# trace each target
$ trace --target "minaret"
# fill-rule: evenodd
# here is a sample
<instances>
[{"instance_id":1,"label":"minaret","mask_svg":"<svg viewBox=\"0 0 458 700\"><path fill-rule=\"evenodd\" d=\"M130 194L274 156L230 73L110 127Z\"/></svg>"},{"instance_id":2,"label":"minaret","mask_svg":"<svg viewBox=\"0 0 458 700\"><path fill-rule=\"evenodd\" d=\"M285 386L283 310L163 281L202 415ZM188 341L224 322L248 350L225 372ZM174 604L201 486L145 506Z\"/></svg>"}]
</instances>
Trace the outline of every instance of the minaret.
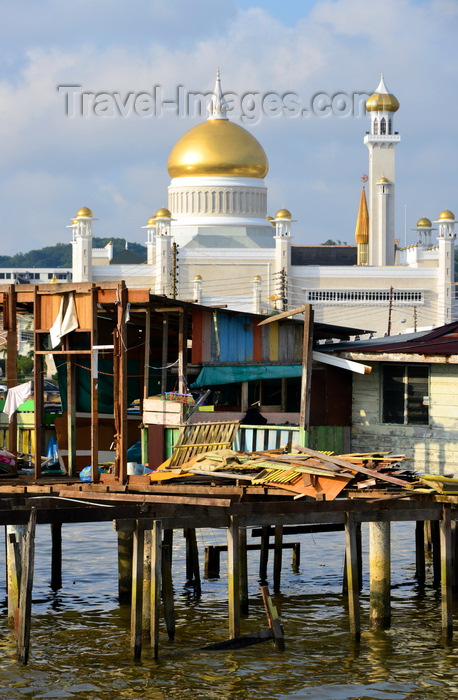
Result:
<instances>
[{"instance_id":1,"label":"minaret","mask_svg":"<svg viewBox=\"0 0 458 700\"><path fill-rule=\"evenodd\" d=\"M285 297L287 297L287 290L291 274L291 230L292 216L288 209L283 208L277 212L275 217L272 221L275 226L275 234L274 238L275 242L275 271L277 274L281 273L284 275ZM287 298L282 302L287 305Z\"/></svg>"},{"instance_id":2,"label":"minaret","mask_svg":"<svg viewBox=\"0 0 458 700\"><path fill-rule=\"evenodd\" d=\"M72 278L73 282L85 282L92 281L92 229L93 213L89 208L83 207L77 213L72 221L71 228L73 232L72 241Z\"/></svg>"},{"instance_id":3,"label":"minaret","mask_svg":"<svg viewBox=\"0 0 458 700\"><path fill-rule=\"evenodd\" d=\"M169 295L171 288L171 264L172 260L171 251L171 244L172 240L171 233L171 223L172 219L171 212L166 208L161 208L156 214L154 218L156 222L155 251L155 294L162 295Z\"/></svg>"},{"instance_id":4,"label":"minaret","mask_svg":"<svg viewBox=\"0 0 458 700\"><path fill-rule=\"evenodd\" d=\"M155 248L154 250L155 240L155 236L157 224L155 217L150 217L146 224L143 228L147 230L147 239L146 243L147 253L147 265L154 265L154 256Z\"/></svg>"},{"instance_id":5,"label":"minaret","mask_svg":"<svg viewBox=\"0 0 458 700\"><path fill-rule=\"evenodd\" d=\"M438 310L437 325L449 324L452 320L452 312L454 304L454 246L455 236L454 227L456 222L454 214L449 210L443 210L439 216L437 223L439 231L438 238L439 251L438 288Z\"/></svg>"},{"instance_id":6,"label":"minaret","mask_svg":"<svg viewBox=\"0 0 458 700\"><path fill-rule=\"evenodd\" d=\"M368 251L369 229L369 219L365 191L365 189L363 185L361 193L359 209L355 231L355 235L357 246L357 265L362 266L368 264Z\"/></svg>"},{"instance_id":7,"label":"minaret","mask_svg":"<svg viewBox=\"0 0 458 700\"><path fill-rule=\"evenodd\" d=\"M400 140L400 135L393 129L393 116L399 107L399 103L395 96L387 91L383 75L375 92L366 103L366 109L371 115L371 130L365 135L364 142L369 150L369 250L368 261L369 265L378 266L394 265L395 251L394 243L395 233L395 147Z\"/></svg>"}]
</instances>

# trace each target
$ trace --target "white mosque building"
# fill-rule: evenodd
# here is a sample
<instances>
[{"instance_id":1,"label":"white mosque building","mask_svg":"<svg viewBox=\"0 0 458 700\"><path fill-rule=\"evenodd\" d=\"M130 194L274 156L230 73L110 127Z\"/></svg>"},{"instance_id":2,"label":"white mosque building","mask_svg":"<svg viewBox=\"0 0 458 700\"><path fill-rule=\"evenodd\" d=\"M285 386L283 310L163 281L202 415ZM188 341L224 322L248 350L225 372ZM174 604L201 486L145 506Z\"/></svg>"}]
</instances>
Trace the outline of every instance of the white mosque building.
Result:
<instances>
[{"instance_id":1,"label":"white mosque building","mask_svg":"<svg viewBox=\"0 0 458 700\"><path fill-rule=\"evenodd\" d=\"M383 77L366 105L370 118L370 130L363 138L369 152L368 207L363 186L356 227L356 248L335 247L331 254L341 256L328 265L324 259L325 247L292 245L294 221L290 212L282 207L274 217L268 217L267 176L268 160L263 148L250 132L227 118L227 108L218 73L208 119L187 131L172 148L168 162L170 181L167 207L160 208L144 227L146 231L147 261L142 263L128 261L117 263L110 246L102 250L92 248L93 213L86 207L79 210L71 224L73 250L72 277L74 282L124 280L128 286L150 287L153 292L213 306L222 305L238 310L269 312L276 308L293 308L305 303L312 303L316 320L372 330L378 335L386 334L389 322L392 334L417 329L439 326L452 321L454 304L454 214L448 210L442 211L434 222L423 216L416 225L417 243L405 249L396 247L395 208L395 149L401 138L393 125L400 102L387 90ZM322 254L318 261L311 254L321 247Z\"/></svg>"}]
</instances>

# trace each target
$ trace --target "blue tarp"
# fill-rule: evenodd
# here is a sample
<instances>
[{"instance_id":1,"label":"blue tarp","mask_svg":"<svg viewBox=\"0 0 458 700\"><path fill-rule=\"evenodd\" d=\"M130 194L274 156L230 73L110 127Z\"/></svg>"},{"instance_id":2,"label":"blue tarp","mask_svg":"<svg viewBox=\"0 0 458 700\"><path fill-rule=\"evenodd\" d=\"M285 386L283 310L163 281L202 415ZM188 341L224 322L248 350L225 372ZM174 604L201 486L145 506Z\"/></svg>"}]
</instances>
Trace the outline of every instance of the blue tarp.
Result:
<instances>
[{"instance_id":1,"label":"blue tarp","mask_svg":"<svg viewBox=\"0 0 458 700\"><path fill-rule=\"evenodd\" d=\"M240 365L218 366L207 366L202 369L196 381L191 385L191 389L195 389L203 387L217 386L221 384L228 384L246 381L254 381L262 379L273 379L295 377L302 377L302 364L298 363L297 364L273 365Z\"/></svg>"}]
</instances>

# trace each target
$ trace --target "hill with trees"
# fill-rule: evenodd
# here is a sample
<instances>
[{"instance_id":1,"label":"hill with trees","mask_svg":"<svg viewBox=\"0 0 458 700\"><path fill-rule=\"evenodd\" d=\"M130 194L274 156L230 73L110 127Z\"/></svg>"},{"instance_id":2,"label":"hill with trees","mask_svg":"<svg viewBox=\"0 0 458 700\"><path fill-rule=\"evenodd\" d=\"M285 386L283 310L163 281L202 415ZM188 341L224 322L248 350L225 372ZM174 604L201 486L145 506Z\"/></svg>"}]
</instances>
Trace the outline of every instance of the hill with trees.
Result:
<instances>
[{"instance_id":1,"label":"hill with trees","mask_svg":"<svg viewBox=\"0 0 458 700\"><path fill-rule=\"evenodd\" d=\"M53 246L46 246L41 249L33 250L27 253L18 253L12 256L0 255L0 267L7 268L39 268L43 267L52 268L71 268L72 264L72 247L71 243L59 243ZM124 250L126 246L126 239L120 238L103 238L93 237L93 248L103 248L111 241L114 247L113 250L114 255ZM128 243L129 250L139 255L146 260L146 246L136 243Z\"/></svg>"}]
</instances>

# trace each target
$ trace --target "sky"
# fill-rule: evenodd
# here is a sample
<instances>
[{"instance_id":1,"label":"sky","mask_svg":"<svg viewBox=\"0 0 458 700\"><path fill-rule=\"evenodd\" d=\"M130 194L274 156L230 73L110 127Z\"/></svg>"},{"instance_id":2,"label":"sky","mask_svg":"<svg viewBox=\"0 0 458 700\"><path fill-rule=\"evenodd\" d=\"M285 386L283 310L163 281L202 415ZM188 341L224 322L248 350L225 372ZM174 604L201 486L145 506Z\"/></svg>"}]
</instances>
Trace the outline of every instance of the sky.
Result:
<instances>
[{"instance_id":1,"label":"sky","mask_svg":"<svg viewBox=\"0 0 458 700\"><path fill-rule=\"evenodd\" d=\"M396 149L396 236L404 243L414 243L413 227L422 215L434 220L445 207L458 214L457 161L458 68L456 41L458 30L458 2L454 0L291 0L225 0L224 4L206 0L40 0L0 0L0 254L8 255L71 240L68 226L79 207L89 206L95 215L94 235L120 237L144 244L146 220L167 203L167 157L179 137L207 116L191 114L186 105L191 94L211 92L219 66L223 91L233 95L231 118L250 130L263 146L269 159L268 188L268 215L286 206L294 216L293 239L294 244L319 244L331 239L353 244L362 177L368 170L368 150L362 142L370 120L359 106L362 95L373 93L383 72L387 87L401 102L393 125L402 137Z\"/></svg>"}]
</instances>

